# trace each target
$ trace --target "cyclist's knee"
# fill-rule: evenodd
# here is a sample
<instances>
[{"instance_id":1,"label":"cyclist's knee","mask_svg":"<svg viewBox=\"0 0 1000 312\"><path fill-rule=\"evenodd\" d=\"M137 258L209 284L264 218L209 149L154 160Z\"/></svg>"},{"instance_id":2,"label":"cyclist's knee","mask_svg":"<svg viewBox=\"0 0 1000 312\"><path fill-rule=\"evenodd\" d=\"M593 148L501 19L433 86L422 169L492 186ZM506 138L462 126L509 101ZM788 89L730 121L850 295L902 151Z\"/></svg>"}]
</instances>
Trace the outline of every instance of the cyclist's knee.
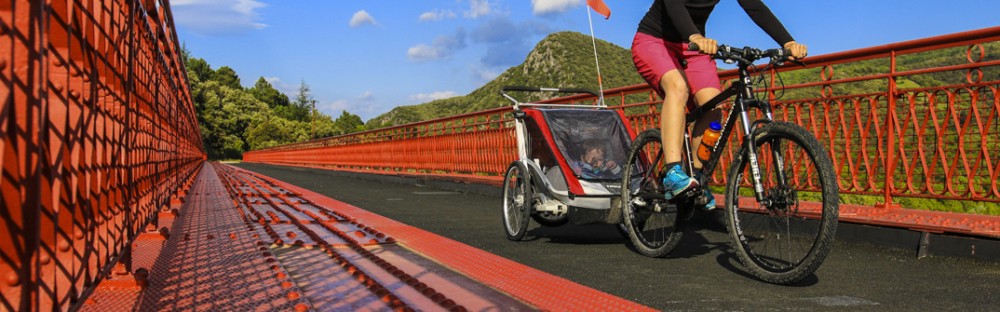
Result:
<instances>
[{"instance_id":1,"label":"cyclist's knee","mask_svg":"<svg viewBox=\"0 0 1000 312\"><path fill-rule=\"evenodd\" d=\"M664 77L660 80L660 84L666 94L671 95L679 96L683 95L685 98L689 95L690 91L689 85L682 75L675 73L671 72L663 76Z\"/></svg>"}]
</instances>

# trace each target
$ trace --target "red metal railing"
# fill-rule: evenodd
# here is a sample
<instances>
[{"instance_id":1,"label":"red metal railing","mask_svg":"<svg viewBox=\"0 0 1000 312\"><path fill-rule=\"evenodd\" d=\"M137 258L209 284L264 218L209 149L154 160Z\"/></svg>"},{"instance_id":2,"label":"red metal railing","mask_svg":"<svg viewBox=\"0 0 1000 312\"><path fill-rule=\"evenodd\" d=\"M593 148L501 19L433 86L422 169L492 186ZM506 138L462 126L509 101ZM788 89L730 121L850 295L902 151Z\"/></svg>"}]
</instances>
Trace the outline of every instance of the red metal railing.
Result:
<instances>
[{"instance_id":1,"label":"red metal railing","mask_svg":"<svg viewBox=\"0 0 1000 312\"><path fill-rule=\"evenodd\" d=\"M0 311L65 310L76 304L82 293L107 274L116 262L127 264L129 243L161 209L167 209L205 157L167 0L153 1L108 0L104 1L54 0L48 1L0 1L0 129L0 194Z\"/></svg>"},{"instance_id":2,"label":"red metal railing","mask_svg":"<svg viewBox=\"0 0 1000 312\"><path fill-rule=\"evenodd\" d=\"M829 150L838 174L841 193L878 196L891 205L894 197L920 197L998 202L1000 197L1000 103L997 96L1000 77L1000 26L974 31L812 57L804 67L786 67L766 72L764 76L775 88L762 88L762 96L769 98L775 108L776 118L797 123L814 133ZM244 161L331 168L372 173L431 175L471 178L497 182L508 164L516 158L510 107L266 149L244 154ZM605 96L609 104L625 110L628 119L639 131L657 125L659 100L646 84L606 90ZM593 101L592 97L575 96L549 100L553 102ZM724 183L725 167L713 176L713 182ZM724 80L734 80L736 73L730 70L721 73ZM737 142L729 142L730 153Z\"/></svg>"}]
</instances>

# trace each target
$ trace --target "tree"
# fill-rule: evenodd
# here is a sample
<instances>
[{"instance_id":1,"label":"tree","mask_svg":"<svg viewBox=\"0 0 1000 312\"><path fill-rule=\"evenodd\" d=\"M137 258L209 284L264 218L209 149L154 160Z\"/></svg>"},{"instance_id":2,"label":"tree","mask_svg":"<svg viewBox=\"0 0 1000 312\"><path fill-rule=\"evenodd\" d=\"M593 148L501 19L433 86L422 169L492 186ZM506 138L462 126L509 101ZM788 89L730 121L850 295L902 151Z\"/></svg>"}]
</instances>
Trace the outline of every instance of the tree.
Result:
<instances>
[{"instance_id":1,"label":"tree","mask_svg":"<svg viewBox=\"0 0 1000 312\"><path fill-rule=\"evenodd\" d=\"M209 80L213 79L214 73L210 66L204 59L198 58L188 58L185 65L188 71L189 79L196 79L203 82Z\"/></svg>"},{"instance_id":2,"label":"tree","mask_svg":"<svg viewBox=\"0 0 1000 312\"><path fill-rule=\"evenodd\" d=\"M264 77L260 77L256 82L254 86L249 90L252 95L259 100L267 104L271 108L273 109L277 107L286 107L290 105L290 101L287 95L282 93L273 87L271 83L267 81Z\"/></svg>"},{"instance_id":3,"label":"tree","mask_svg":"<svg viewBox=\"0 0 1000 312\"><path fill-rule=\"evenodd\" d=\"M248 145L246 141L246 132L252 122L252 116L263 113L270 114L270 110L267 105L253 97L250 93L242 89L235 89L213 80L199 84L192 88L197 95L203 102L195 106L199 109L199 120L202 124L202 137L209 155L212 159L227 158L240 158Z\"/></svg>"},{"instance_id":4,"label":"tree","mask_svg":"<svg viewBox=\"0 0 1000 312\"><path fill-rule=\"evenodd\" d=\"M322 138L331 137L342 134L332 118L329 116L318 112L317 116L313 122L311 122L315 132L314 137L315 139Z\"/></svg>"},{"instance_id":5,"label":"tree","mask_svg":"<svg viewBox=\"0 0 1000 312\"><path fill-rule=\"evenodd\" d=\"M344 134L362 131L365 129L364 124L361 118L357 115L351 114L345 110L334 122L337 130L337 134Z\"/></svg>"},{"instance_id":6,"label":"tree","mask_svg":"<svg viewBox=\"0 0 1000 312\"><path fill-rule=\"evenodd\" d=\"M261 76L252 88L245 89L240 85L239 77L232 68L224 66L214 71L205 60L189 56L185 58L192 97L194 102L203 142L210 159L237 159L242 157L242 153L250 149L259 149L309 140L313 137L329 137L343 132L330 116L314 111L315 100L311 97L309 88L303 80L294 103L288 97L276 89ZM342 123L352 125L360 122L360 118L347 114Z\"/></svg>"},{"instance_id":7,"label":"tree","mask_svg":"<svg viewBox=\"0 0 1000 312\"><path fill-rule=\"evenodd\" d=\"M202 139L208 155L210 159L218 159L223 157L223 147L222 138L225 134L223 129L224 125L222 109L223 104L218 92L219 86L214 80L193 85L192 88L196 104Z\"/></svg>"},{"instance_id":8,"label":"tree","mask_svg":"<svg viewBox=\"0 0 1000 312\"><path fill-rule=\"evenodd\" d=\"M288 119L302 121L309 121L311 116L310 116L316 102L310 94L310 87L302 79L298 93L290 108Z\"/></svg>"},{"instance_id":9,"label":"tree","mask_svg":"<svg viewBox=\"0 0 1000 312\"><path fill-rule=\"evenodd\" d=\"M291 122L286 119L274 116L262 114L258 114L255 118L256 121L248 128L247 135L247 142L250 150L255 150L273 147L294 142L292 138L294 127Z\"/></svg>"},{"instance_id":10,"label":"tree","mask_svg":"<svg viewBox=\"0 0 1000 312\"><path fill-rule=\"evenodd\" d=\"M242 90L243 88L241 84L240 79L233 69L227 66L221 66L214 74L213 79L217 81L221 84L230 88Z\"/></svg>"}]
</instances>

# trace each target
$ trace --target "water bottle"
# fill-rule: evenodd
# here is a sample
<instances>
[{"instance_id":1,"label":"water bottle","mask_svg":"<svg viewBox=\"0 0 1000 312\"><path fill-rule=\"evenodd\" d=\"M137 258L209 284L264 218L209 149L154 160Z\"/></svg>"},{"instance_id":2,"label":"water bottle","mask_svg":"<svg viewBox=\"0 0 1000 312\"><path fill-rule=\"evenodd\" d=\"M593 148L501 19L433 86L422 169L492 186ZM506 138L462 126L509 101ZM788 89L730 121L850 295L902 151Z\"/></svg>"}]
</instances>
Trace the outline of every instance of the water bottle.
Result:
<instances>
[{"instance_id":1,"label":"water bottle","mask_svg":"<svg viewBox=\"0 0 1000 312\"><path fill-rule=\"evenodd\" d=\"M705 131L702 137L700 145L697 152L699 159L703 162L707 162L711 156L714 147L716 143L721 136L721 126L717 121L713 121Z\"/></svg>"}]
</instances>

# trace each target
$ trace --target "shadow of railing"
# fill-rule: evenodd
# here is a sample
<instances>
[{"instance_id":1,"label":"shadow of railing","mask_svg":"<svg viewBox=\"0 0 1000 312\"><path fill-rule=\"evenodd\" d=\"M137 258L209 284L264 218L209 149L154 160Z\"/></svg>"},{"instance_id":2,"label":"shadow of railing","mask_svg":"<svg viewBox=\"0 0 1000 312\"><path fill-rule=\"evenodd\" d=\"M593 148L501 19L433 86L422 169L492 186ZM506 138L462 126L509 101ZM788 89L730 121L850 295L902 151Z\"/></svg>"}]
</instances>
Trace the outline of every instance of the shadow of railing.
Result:
<instances>
[{"instance_id":1,"label":"shadow of railing","mask_svg":"<svg viewBox=\"0 0 1000 312\"><path fill-rule=\"evenodd\" d=\"M176 197L204 159L203 147L167 1L112 0L87 2L58 0L54 1L0 1L0 145L0 195L0 311L67 310L118 261L128 262L128 242Z\"/></svg>"}]
</instances>

